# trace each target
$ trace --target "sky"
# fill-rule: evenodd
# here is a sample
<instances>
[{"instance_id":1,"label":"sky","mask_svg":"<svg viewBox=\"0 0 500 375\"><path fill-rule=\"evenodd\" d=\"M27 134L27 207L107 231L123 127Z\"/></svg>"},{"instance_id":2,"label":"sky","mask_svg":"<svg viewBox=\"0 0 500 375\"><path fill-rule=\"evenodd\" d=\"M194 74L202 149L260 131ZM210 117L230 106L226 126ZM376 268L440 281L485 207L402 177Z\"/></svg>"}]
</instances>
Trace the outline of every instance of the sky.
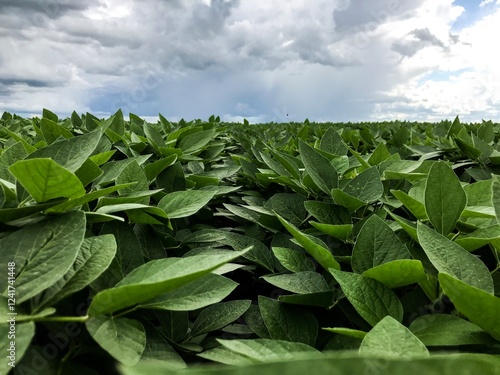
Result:
<instances>
[{"instance_id":1,"label":"sky","mask_svg":"<svg viewBox=\"0 0 500 375\"><path fill-rule=\"evenodd\" d=\"M40 115L43 108L48 108L63 118L73 111L106 117L121 108L125 115L133 113L147 119L157 119L158 112L171 121L205 119L214 113L226 121L240 122L246 117L251 123L301 121L381 121L386 120L439 121L459 115L462 122L500 121L500 54L498 43L500 32L500 0L195 0L0 0L0 110L27 116Z\"/></svg>"}]
</instances>

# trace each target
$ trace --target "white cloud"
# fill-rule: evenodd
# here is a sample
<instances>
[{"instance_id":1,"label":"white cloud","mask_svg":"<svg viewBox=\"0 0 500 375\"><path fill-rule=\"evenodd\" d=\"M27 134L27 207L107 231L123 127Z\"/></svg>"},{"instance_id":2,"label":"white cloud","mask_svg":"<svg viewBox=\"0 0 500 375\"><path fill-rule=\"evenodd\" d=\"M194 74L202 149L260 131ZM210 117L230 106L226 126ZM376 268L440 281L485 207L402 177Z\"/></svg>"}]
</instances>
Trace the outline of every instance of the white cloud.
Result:
<instances>
[{"instance_id":1,"label":"white cloud","mask_svg":"<svg viewBox=\"0 0 500 375\"><path fill-rule=\"evenodd\" d=\"M495 52L493 35L499 35L500 9L482 6L488 12L462 30L452 28L455 21L472 10L454 4L453 0L418 0L410 2L387 0L325 0L310 2L303 0L249 1L227 0L146 0L139 2L128 0L94 0L84 3L73 0L43 8L37 0L27 0L21 9L15 0L5 0L0 6L0 45L7 46L9 53L0 56L0 111L35 112L44 107L66 114L73 110L112 113L119 107L139 115L155 115L159 112L171 118L205 118L212 114L220 114L226 120L247 118L262 121L342 120L347 121L400 118L437 119L463 113L464 120L499 119L498 106L499 57Z\"/></svg>"}]
</instances>

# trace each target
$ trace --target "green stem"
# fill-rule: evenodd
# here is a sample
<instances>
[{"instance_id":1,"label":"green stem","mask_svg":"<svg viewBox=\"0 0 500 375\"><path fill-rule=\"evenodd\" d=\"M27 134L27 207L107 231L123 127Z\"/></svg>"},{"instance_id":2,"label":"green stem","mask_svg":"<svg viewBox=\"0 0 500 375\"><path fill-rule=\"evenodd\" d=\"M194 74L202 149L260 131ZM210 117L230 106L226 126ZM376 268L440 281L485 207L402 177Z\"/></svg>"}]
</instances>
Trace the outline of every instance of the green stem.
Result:
<instances>
[{"instance_id":1,"label":"green stem","mask_svg":"<svg viewBox=\"0 0 500 375\"><path fill-rule=\"evenodd\" d=\"M88 314L85 316L63 317L44 317L37 319L35 319L35 321L46 322L76 322L85 323L89 318Z\"/></svg>"}]
</instances>

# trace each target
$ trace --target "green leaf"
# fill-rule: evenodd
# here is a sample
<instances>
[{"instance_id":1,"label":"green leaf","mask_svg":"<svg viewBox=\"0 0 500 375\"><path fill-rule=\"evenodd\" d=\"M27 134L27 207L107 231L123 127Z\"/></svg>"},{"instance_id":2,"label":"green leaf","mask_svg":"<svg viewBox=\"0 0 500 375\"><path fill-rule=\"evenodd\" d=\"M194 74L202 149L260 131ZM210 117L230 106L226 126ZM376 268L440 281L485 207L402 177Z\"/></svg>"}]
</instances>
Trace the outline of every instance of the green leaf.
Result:
<instances>
[{"instance_id":1,"label":"green leaf","mask_svg":"<svg viewBox=\"0 0 500 375\"><path fill-rule=\"evenodd\" d=\"M340 265L334 258L332 254L328 249L326 245L320 240L314 237L301 232L297 227L283 219L280 215L276 214L276 215L280 221L287 230L299 243L320 265L326 269L332 268L335 269L340 269Z\"/></svg>"},{"instance_id":2,"label":"green leaf","mask_svg":"<svg viewBox=\"0 0 500 375\"><path fill-rule=\"evenodd\" d=\"M164 158L160 159L159 160L152 163L148 164L144 167L144 171L148 180L151 181L155 179L161 172L170 166L174 164L177 159L177 155L174 154Z\"/></svg>"},{"instance_id":3,"label":"green leaf","mask_svg":"<svg viewBox=\"0 0 500 375\"><path fill-rule=\"evenodd\" d=\"M362 342L359 351L363 355L369 355L385 357L404 358L429 357L429 352L423 343L407 328L390 316L387 316L379 322L367 333Z\"/></svg>"},{"instance_id":4,"label":"green leaf","mask_svg":"<svg viewBox=\"0 0 500 375\"><path fill-rule=\"evenodd\" d=\"M247 252L245 250L240 252L220 252L219 254L201 255L197 255L185 258L168 258L151 261L135 269L122 280L113 288L99 292L93 299L89 309L89 315L94 316L109 313L137 304L147 301L169 291L179 287L208 273L226 263L243 255Z\"/></svg>"},{"instance_id":5,"label":"green leaf","mask_svg":"<svg viewBox=\"0 0 500 375\"><path fill-rule=\"evenodd\" d=\"M439 273L439 281L443 291L453 303L458 311L465 315L470 321L482 328L498 340L500 340L500 326L498 323L498 313L500 310L500 298L468 284L446 273Z\"/></svg>"},{"instance_id":6,"label":"green leaf","mask_svg":"<svg viewBox=\"0 0 500 375\"><path fill-rule=\"evenodd\" d=\"M450 346L473 345L492 345L494 341L491 336L478 326L457 316L448 314L431 314L418 317L410 324L409 329L427 346Z\"/></svg>"},{"instance_id":7,"label":"green leaf","mask_svg":"<svg viewBox=\"0 0 500 375\"><path fill-rule=\"evenodd\" d=\"M464 235L460 235L453 241L470 252L478 249L495 241L500 239L500 225L496 224L488 227L481 228L471 233Z\"/></svg>"},{"instance_id":8,"label":"green leaf","mask_svg":"<svg viewBox=\"0 0 500 375\"><path fill-rule=\"evenodd\" d=\"M335 225L319 223L314 221L308 221L312 226L324 233L332 237L345 241L352 236L353 225L351 224Z\"/></svg>"},{"instance_id":9,"label":"green leaf","mask_svg":"<svg viewBox=\"0 0 500 375\"><path fill-rule=\"evenodd\" d=\"M425 188L424 198L427 215L430 221L436 230L444 236L451 232L463 211L466 205L467 198L465 193L458 178L450 167L444 162L435 162L431 167Z\"/></svg>"},{"instance_id":10,"label":"green leaf","mask_svg":"<svg viewBox=\"0 0 500 375\"><path fill-rule=\"evenodd\" d=\"M211 141L215 137L217 133L213 128L208 130L204 130L185 136L180 142L178 146L185 154L195 153L199 151Z\"/></svg>"},{"instance_id":11,"label":"green leaf","mask_svg":"<svg viewBox=\"0 0 500 375\"><path fill-rule=\"evenodd\" d=\"M318 328L318 323L314 315L304 310L290 306L284 305L277 301L260 295L258 299L260 311L265 324L268 329L272 339L296 342L301 342L311 346L315 345Z\"/></svg>"},{"instance_id":12,"label":"green leaf","mask_svg":"<svg viewBox=\"0 0 500 375\"><path fill-rule=\"evenodd\" d=\"M333 127L329 127L321 139L319 148L323 151L327 152L334 155L346 155L348 151L347 147L341 137Z\"/></svg>"},{"instance_id":13,"label":"green leaf","mask_svg":"<svg viewBox=\"0 0 500 375\"><path fill-rule=\"evenodd\" d=\"M81 182L75 175L65 168L59 165L54 161L50 159L31 159L15 162L9 169L10 171L36 201L40 203L56 198L64 197L65 198L75 198L85 194L85 190Z\"/></svg>"},{"instance_id":14,"label":"green leaf","mask_svg":"<svg viewBox=\"0 0 500 375\"><path fill-rule=\"evenodd\" d=\"M214 196L214 193L210 191L200 190L194 190L190 191L180 191L171 193L162 198L157 206L165 211L170 219L187 217L194 214L211 201Z\"/></svg>"},{"instance_id":15,"label":"green leaf","mask_svg":"<svg viewBox=\"0 0 500 375\"><path fill-rule=\"evenodd\" d=\"M275 256L284 268L292 272L313 271L315 267L311 259L307 257L306 253L303 252L282 247L272 247L272 251Z\"/></svg>"},{"instance_id":16,"label":"green leaf","mask_svg":"<svg viewBox=\"0 0 500 375\"><path fill-rule=\"evenodd\" d=\"M293 360L297 357L306 353L310 356L315 354L318 358L322 357L321 353L309 345L297 342L289 342L280 340L260 339L234 340L228 340L218 339L217 341L228 351L239 355L254 362L264 362L287 361ZM203 358L211 359L214 357L204 355L206 352L200 355ZM246 365L250 362L238 361L238 364Z\"/></svg>"},{"instance_id":17,"label":"green leaf","mask_svg":"<svg viewBox=\"0 0 500 375\"><path fill-rule=\"evenodd\" d=\"M417 226L417 233L420 244L434 267L440 272L449 274L469 285L483 290L488 293L493 294L494 292L493 281L489 271L485 264L478 258L454 242L445 237L418 221Z\"/></svg>"},{"instance_id":18,"label":"green leaf","mask_svg":"<svg viewBox=\"0 0 500 375\"><path fill-rule=\"evenodd\" d=\"M89 319L86 323L86 328L94 340L105 350L118 361L128 366L132 366L138 362L146 346L146 333L142 324L136 320L120 317L114 317L100 316Z\"/></svg>"},{"instance_id":19,"label":"green leaf","mask_svg":"<svg viewBox=\"0 0 500 375\"><path fill-rule=\"evenodd\" d=\"M57 138L61 136L65 138L72 138L73 134L69 131L55 122L47 118L42 118L40 122L40 128L45 139L48 144L52 144Z\"/></svg>"},{"instance_id":20,"label":"green leaf","mask_svg":"<svg viewBox=\"0 0 500 375\"><path fill-rule=\"evenodd\" d=\"M103 272L107 269L116 253L117 245L113 235L108 234L84 239L81 245L75 261L67 273L52 286L36 298L36 303L43 306L52 305L66 297L82 289L92 282Z\"/></svg>"},{"instance_id":21,"label":"green leaf","mask_svg":"<svg viewBox=\"0 0 500 375\"><path fill-rule=\"evenodd\" d=\"M358 273L362 273L369 269L394 260L404 259L408 259L410 255L405 245L399 239L386 222L377 215L372 215L366 220L357 237L355 245L353 249L351 262L353 270Z\"/></svg>"},{"instance_id":22,"label":"green leaf","mask_svg":"<svg viewBox=\"0 0 500 375\"><path fill-rule=\"evenodd\" d=\"M40 222L23 228L0 240L0 248L9 250L0 253L0 265L6 270L8 262L14 262L18 265L16 269L16 302L21 303L31 298L56 283L70 268L76 258L84 237L86 224L83 212L76 211ZM6 289L1 292L6 295Z\"/></svg>"},{"instance_id":23,"label":"green leaf","mask_svg":"<svg viewBox=\"0 0 500 375\"><path fill-rule=\"evenodd\" d=\"M334 189L331 191L331 195L334 200L336 204L346 208L349 212L353 212L361 207L366 206L366 203L357 198L350 195L339 189Z\"/></svg>"},{"instance_id":24,"label":"green leaf","mask_svg":"<svg viewBox=\"0 0 500 375\"><path fill-rule=\"evenodd\" d=\"M364 271L361 275L377 280L386 286L386 287L391 289L409 285L423 281L427 279L427 277L422 264L419 260L409 259L404 259L400 260L396 260L385 263Z\"/></svg>"},{"instance_id":25,"label":"green leaf","mask_svg":"<svg viewBox=\"0 0 500 375\"><path fill-rule=\"evenodd\" d=\"M2 179L15 184L15 179L10 173L8 169L11 165L20 160L24 159L28 154L28 153L21 142L17 142L9 147L4 149L0 156L0 179Z\"/></svg>"},{"instance_id":26,"label":"green leaf","mask_svg":"<svg viewBox=\"0 0 500 375\"><path fill-rule=\"evenodd\" d=\"M351 224L351 216L348 211L344 207L324 202L314 201L307 201L303 203L306 209L306 210L320 222L325 224L340 225L347 224Z\"/></svg>"},{"instance_id":27,"label":"green leaf","mask_svg":"<svg viewBox=\"0 0 500 375\"><path fill-rule=\"evenodd\" d=\"M191 334L193 337L223 328L232 322L236 320L247 311L251 303L251 300L233 300L233 301L218 303L210 306L204 309L197 318L191 330Z\"/></svg>"},{"instance_id":28,"label":"green leaf","mask_svg":"<svg viewBox=\"0 0 500 375\"><path fill-rule=\"evenodd\" d=\"M325 157L313 148L301 140L299 140L299 145L300 155L305 167L305 169L316 185L324 192L330 196L331 189L338 187L338 176L337 172L326 157Z\"/></svg>"},{"instance_id":29,"label":"green leaf","mask_svg":"<svg viewBox=\"0 0 500 375\"><path fill-rule=\"evenodd\" d=\"M301 272L290 274L263 276L263 279L269 283L281 289L295 293L302 294L330 291L330 289L326 281L321 274L316 272L306 271L305 272Z\"/></svg>"},{"instance_id":30,"label":"green leaf","mask_svg":"<svg viewBox=\"0 0 500 375\"><path fill-rule=\"evenodd\" d=\"M308 214L304 206L306 199L303 195L297 194L292 194L278 193L273 196L268 200L264 206L267 209L271 211L273 210L284 218L289 221L294 225L298 226L302 224Z\"/></svg>"},{"instance_id":31,"label":"green leaf","mask_svg":"<svg viewBox=\"0 0 500 375\"><path fill-rule=\"evenodd\" d=\"M373 166L375 166L379 164L383 161L391 157L391 154L384 143L380 142L377 146L372 154L368 160L368 163Z\"/></svg>"},{"instance_id":32,"label":"green leaf","mask_svg":"<svg viewBox=\"0 0 500 375\"><path fill-rule=\"evenodd\" d=\"M367 277L358 274L329 269L330 272L335 278L340 285L346 297L356 310L370 325L374 326L386 316L389 315L401 322L403 318L403 307L396 294L379 282Z\"/></svg>"},{"instance_id":33,"label":"green leaf","mask_svg":"<svg viewBox=\"0 0 500 375\"><path fill-rule=\"evenodd\" d=\"M370 203L375 201L383 195L384 189L379 172L377 167L374 166L367 169L350 181L343 190L343 192L365 203Z\"/></svg>"},{"instance_id":34,"label":"green leaf","mask_svg":"<svg viewBox=\"0 0 500 375\"><path fill-rule=\"evenodd\" d=\"M419 220L426 220L428 219L426 211L424 204L407 194L402 191L398 190L391 190L391 193Z\"/></svg>"},{"instance_id":35,"label":"green leaf","mask_svg":"<svg viewBox=\"0 0 500 375\"><path fill-rule=\"evenodd\" d=\"M93 132L56 142L46 147L36 150L27 157L27 160L32 159L49 158L61 166L73 173L77 171L92 154L101 140L102 134L101 129Z\"/></svg>"},{"instance_id":36,"label":"green leaf","mask_svg":"<svg viewBox=\"0 0 500 375\"><path fill-rule=\"evenodd\" d=\"M177 311L190 311L202 308L221 301L225 298L237 287L237 283L225 277L213 274L207 274L207 275L186 284L169 292L163 294L152 300L140 305L141 308L168 310Z\"/></svg>"}]
</instances>

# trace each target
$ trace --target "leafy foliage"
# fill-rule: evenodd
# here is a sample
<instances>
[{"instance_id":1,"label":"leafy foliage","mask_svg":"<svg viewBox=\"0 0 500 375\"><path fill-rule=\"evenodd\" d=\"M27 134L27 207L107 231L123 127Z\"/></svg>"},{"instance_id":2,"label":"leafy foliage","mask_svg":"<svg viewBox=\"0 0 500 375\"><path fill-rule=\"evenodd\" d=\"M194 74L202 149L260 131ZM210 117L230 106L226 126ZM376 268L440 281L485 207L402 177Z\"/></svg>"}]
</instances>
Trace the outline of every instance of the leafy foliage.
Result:
<instances>
[{"instance_id":1,"label":"leafy foliage","mask_svg":"<svg viewBox=\"0 0 500 375\"><path fill-rule=\"evenodd\" d=\"M44 109L42 118L26 119L5 112L0 121L0 265L4 271L15 261L16 282L0 281L0 335L8 337L8 299L16 299L16 369L11 368L5 356L0 360L1 373L153 374L167 373L303 373L307 371L350 373L464 374L469 373L494 374L499 372L500 250L500 125L491 123L463 124L457 119L436 124L399 122L347 124L301 123L253 125L223 123L218 119L171 122L160 115L157 123L149 123L132 113L126 122L121 111L104 120L87 113L63 119ZM207 361L232 366L190 367ZM10 348L3 339L0 347L5 353ZM442 356L442 349L454 351Z\"/></svg>"}]
</instances>

